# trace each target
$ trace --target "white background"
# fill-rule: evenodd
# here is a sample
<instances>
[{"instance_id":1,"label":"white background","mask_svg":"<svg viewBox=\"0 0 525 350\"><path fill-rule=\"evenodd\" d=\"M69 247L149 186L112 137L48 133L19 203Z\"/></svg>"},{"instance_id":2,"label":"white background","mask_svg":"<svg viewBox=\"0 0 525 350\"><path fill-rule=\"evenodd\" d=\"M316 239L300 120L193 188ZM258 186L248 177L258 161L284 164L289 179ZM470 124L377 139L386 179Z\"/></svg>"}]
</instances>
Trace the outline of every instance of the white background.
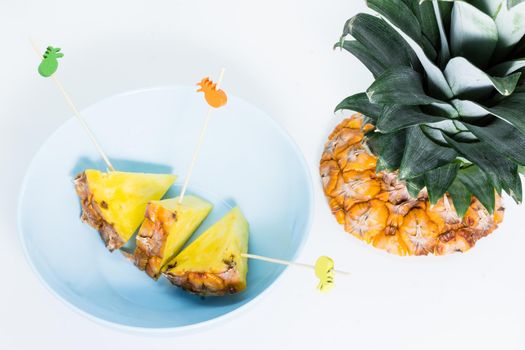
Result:
<instances>
[{"instance_id":1,"label":"white background","mask_svg":"<svg viewBox=\"0 0 525 350\"><path fill-rule=\"evenodd\" d=\"M372 79L360 63L348 54L332 50L332 44L337 41L346 19L364 9L363 1L166 1L12 1L0 0L0 177L0 349L162 349L172 348L210 349L321 348L364 349L525 349L525 285L523 276L525 233L521 225L524 208L508 204L505 222L497 233L483 240L470 253L440 258L397 258L370 248L348 235L335 223L324 200L317 174L319 157L324 140L339 117L334 117L332 109L343 97L366 88ZM222 66L228 68L223 85L228 92L246 99L270 114L287 130L302 149L314 178L315 196L315 218L310 237L299 260L312 263L319 254L331 255L339 268L353 271L351 278L339 278L337 288L329 295L318 295L310 270L288 269L274 288L235 318L193 333L156 336L124 333L86 319L52 296L31 271L22 253L15 220L18 191L27 166L42 142L72 114L50 81L39 77L35 71L39 61L28 42L29 35L43 45L52 44L63 48L66 56L61 62L60 77L80 108L119 92L146 87L175 84L193 84L204 75L216 75Z\"/></svg>"}]
</instances>

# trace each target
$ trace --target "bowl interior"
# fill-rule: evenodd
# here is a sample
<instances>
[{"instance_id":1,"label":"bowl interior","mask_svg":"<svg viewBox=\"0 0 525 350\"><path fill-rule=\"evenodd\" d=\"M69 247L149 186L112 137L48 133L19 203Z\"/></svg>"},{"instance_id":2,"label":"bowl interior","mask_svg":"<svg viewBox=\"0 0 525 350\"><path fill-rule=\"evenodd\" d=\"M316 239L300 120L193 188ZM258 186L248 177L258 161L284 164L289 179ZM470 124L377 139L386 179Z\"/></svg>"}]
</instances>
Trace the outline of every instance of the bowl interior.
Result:
<instances>
[{"instance_id":1,"label":"bowl interior","mask_svg":"<svg viewBox=\"0 0 525 350\"><path fill-rule=\"evenodd\" d=\"M138 328L174 328L192 325L222 316L244 305L267 289L283 271L283 267L253 260L249 262L248 287L244 292L231 296L202 298L188 294L172 286L164 279L154 282L136 268L119 252L108 253L96 232L79 220L80 206L71 181L77 173L87 168L105 168L76 120L71 119L56 131L39 150L27 173L19 204L19 222L22 239L29 260L40 277L59 297L79 310L109 323ZM189 192L202 196L214 204L214 210L192 238L197 236L235 205L240 205L250 224L249 252L284 259L294 259L307 234L311 213L312 196L310 178L302 157L287 135L264 113L238 98L230 96L227 106L214 111L198 162L194 170ZM118 170L144 172L172 172L180 176L168 196L177 195L184 177L206 112L201 95L187 87L172 87L131 92L106 99L85 110L83 115Z\"/></svg>"}]
</instances>

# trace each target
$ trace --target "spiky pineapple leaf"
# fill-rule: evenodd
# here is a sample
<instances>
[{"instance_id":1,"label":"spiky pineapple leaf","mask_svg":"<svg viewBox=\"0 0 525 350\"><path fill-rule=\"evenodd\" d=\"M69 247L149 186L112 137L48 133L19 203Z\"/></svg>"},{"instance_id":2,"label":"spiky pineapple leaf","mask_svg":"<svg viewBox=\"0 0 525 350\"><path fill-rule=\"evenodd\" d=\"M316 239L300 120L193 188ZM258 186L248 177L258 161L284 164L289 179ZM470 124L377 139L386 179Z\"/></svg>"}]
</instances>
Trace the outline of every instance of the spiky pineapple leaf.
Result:
<instances>
[{"instance_id":1,"label":"spiky pineapple leaf","mask_svg":"<svg viewBox=\"0 0 525 350\"><path fill-rule=\"evenodd\" d=\"M419 176L414 178L405 180L406 186L407 186L407 190L412 198L417 198L420 192L425 186L424 176Z\"/></svg>"},{"instance_id":2,"label":"spiky pineapple leaf","mask_svg":"<svg viewBox=\"0 0 525 350\"><path fill-rule=\"evenodd\" d=\"M463 218L471 204L472 194L462 182L456 177L452 183L447 190L447 191L452 199L455 209L459 217Z\"/></svg>"},{"instance_id":3,"label":"spiky pineapple leaf","mask_svg":"<svg viewBox=\"0 0 525 350\"><path fill-rule=\"evenodd\" d=\"M525 135L508 123L500 119L496 118L488 124L481 126L465 123L464 125L478 138L491 146L500 153L507 157L512 159L525 166Z\"/></svg>"},{"instance_id":4,"label":"spiky pineapple leaf","mask_svg":"<svg viewBox=\"0 0 525 350\"><path fill-rule=\"evenodd\" d=\"M454 162L431 170L425 173L424 178L428 193L429 197L431 203L434 204L445 194L447 190L452 184L457 175L460 166L460 162Z\"/></svg>"},{"instance_id":5,"label":"spiky pineapple leaf","mask_svg":"<svg viewBox=\"0 0 525 350\"><path fill-rule=\"evenodd\" d=\"M525 104L525 93L521 92L517 92L501 101L496 105L492 107L483 106L475 102L466 100L455 100L451 101L462 117L471 117L475 119L491 114L511 124L521 132L525 134L525 118L523 118L523 107Z\"/></svg>"},{"instance_id":6,"label":"spiky pineapple leaf","mask_svg":"<svg viewBox=\"0 0 525 350\"><path fill-rule=\"evenodd\" d=\"M444 72L446 78L455 96L462 98L473 99L483 98L490 95L494 88L502 95L507 96L513 93L521 74L520 72L504 77L493 77L487 74L462 57L455 57L449 61Z\"/></svg>"},{"instance_id":7,"label":"spiky pineapple leaf","mask_svg":"<svg viewBox=\"0 0 525 350\"><path fill-rule=\"evenodd\" d=\"M502 5L496 16L495 21L498 33L498 41L493 59L500 60L500 58L505 57L523 37L525 33L525 6L510 8Z\"/></svg>"},{"instance_id":8,"label":"spiky pineapple leaf","mask_svg":"<svg viewBox=\"0 0 525 350\"><path fill-rule=\"evenodd\" d=\"M440 39L439 62L440 67L443 68L447 63L451 57L450 52L450 47L447 35L447 30L450 26L450 16L452 9L452 4L446 4L441 3L436 0L432 0L432 5L435 15Z\"/></svg>"},{"instance_id":9,"label":"spiky pineapple leaf","mask_svg":"<svg viewBox=\"0 0 525 350\"><path fill-rule=\"evenodd\" d=\"M471 4L463 1L455 1L451 15L451 29L450 27L451 52L453 56L462 56L468 59L479 67L485 67L488 63L496 47L498 39L498 33L496 24L492 18Z\"/></svg>"},{"instance_id":10,"label":"spiky pineapple leaf","mask_svg":"<svg viewBox=\"0 0 525 350\"><path fill-rule=\"evenodd\" d=\"M422 35L422 30L418 19L407 4L401 0L367 0L367 6L377 12L410 37L420 46L422 47L425 53L430 59L434 60L437 54L431 42L429 42L427 38Z\"/></svg>"},{"instance_id":11,"label":"spiky pineapple leaf","mask_svg":"<svg viewBox=\"0 0 525 350\"><path fill-rule=\"evenodd\" d=\"M488 70L489 73L495 76L503 77L515 72L525 67L525 58L521 58L519 59L503 62L495 66Z\"/></svg>"},{"instance_id":12,"label":"spiky pineapple leaf","mask_svg":"<svg viewBox=\"0 0 525 350\"><path fill-rule=\"evenodd\" d=\"M393 170L399 168L403 155L403 151L406 144L406 129L387 134L383 134L378 132L372 133L367 142L368 146L374 154L378 156L377 166L376 171L378 172L384 170Z\"/></svg>"},{"instance_id":13,"label":"spiky pineapple leaf","mask_svg":"<svg viewBox=\"0 0 525 350\"><path fill-rule=\"evenodd\" d=\"M430 2L407 1L407 5L410 6L420 25L422 33L430 42L435 48L439 48L440 44L439 29L434 10L432 3Z\"/></svg>"},{"instance_id":14,"label":"spiky pineapple leaf","mask_svg":"<svg viewBox=\"0 0 525 350\"><path fill-rule=\"evenodd\" d=\"M513 175L514 175L514 180L513 187L508 190L507 192L514 200L517 204L521 204L523 199L522 186L522 184L519 167L517 167L516 170Z\"/></svg>"},{"instance_id":15,"label":"spiky pineapple leaf","mask_svg":"<svg viewBox=\"0 0 525 350\"><path fill-rule=\"evenodd\" d=\"M344 49L349 52L362 62L373 75L375 79L386 70L386 66L379 60L375 57L369 49L359 42L355 40L344 40L346 41L336 43L333 48L340 48Z\"/></svg>"},{"instance_id":16,"label":"spiky pineapple leaf","mask_svg":"<svg viewBox=\"0 0 525 350\"><path fill-rule=\"evenodd\" d=\"M343 32L343 38L349 34L362 44L369 49L372 54L387 67L395 67L404 66L417 68L419 63L413 51L396 31L382 19L368 14L360 13L348 20L345 25Z\"/></svg>"},{"instance_id":17,"label":"spiky pineapple leaf","mask_svg":"<svg viewBox=\"0 0 525 350\"><path fill-rule=\"evenodd\" d=\"M439 145L428 138L418 125L407 129L407 139L403 156L399 169L399 178L404 179L413 178L423 174L427 171L444 165L449 163L456 158L457 152L452 148Z\"/></svg>"},{"instance_id":18,"label":"spiky pineapple leaf","mask_svg":"<svg viewBox=\"0 0 525 350\"><path fill-rule=\"evenodd\" d=\"M434 103L443 103L443 102L427 95L424 90L420 74L412 69L407 67L400 67L387 70L373 82L366 92L370 102L380 104L424 105Z\"/></svg>"},{"instance_id":19,"label":"spiky pineapple leaf","mask_svg":"<svg viewBox=\"0 0 525 350\"><path fill-rule=\"evenodd\" d=\"M452 138L446 135L444 136L448 143L467 159L478 166L490 180L494 188L500 193L503 188L509 194L517 191L516 186L515 173L517 173L517 165L500 154L487 144L481 141L469 143L458 142ZM477 194L471 189L475 196Z\"/></svg>"},{"instance_id":20,"label":"spiky pineapple leaf","mask_svg":"<svg viewBox=\"0 0 525 350\"><path fill-rule=\"evenodd\" d=\"M336 106L335 111L336 112L340 110L350 110L354 111L359 112L372 119L377 120L381 114L382 110L382 106L380 105L370 103L366 93L359 93L354 95L347 97Z\"/></svg>"},{"instance_id":21,"label":"spiky pineapple leaf","mask_svg":"<svg viewBox=\"0 0 525 350\"><path fill-rule=\"evenodd\" d=\"M495 205L495 193L490 180L485 173L477 165L472 165L468 167L460 169L457 175L458 178L465 186L483 205L489 212L491 215L494 211Z\"/></svg>"},{"instance_id":22,"label":"spiky pineapple leaf","mask_svg":"<svg viewBox=\"0 0 525 350\"><path fill-rule=\"evenodd\" d=\"M525 104L525 93L515 93L510 96L504 99L495 106L491 107L486 107L479 105L478 106L483 108L488 112L514 125L517 129L523 133L525 133L525 119L523 111Z\"/></svg>"},{"instance_id":23,"label":"spiky pineapple leaf","mask_svg":"<svg viewBox=\"0 0 525 350\"><path fill-rule=\"evenodd\" d=\"M417 106L395 105L386 105L384 108L376 124L377 129L381 132L389 133L400 129L419 124L437 122L448 119L444 117L432 115L425 113Z\"/></svg>"},{"instance_id":24,"label":"spiky pineapple leaf","mask_svg":"<svg viewBox=\"0 0 525 350\"><path fill-rule=\"evenodd\" d=\"M521 3L525 0L507 0L507 7L510 9L515 6Z\"/></svg>"},{"instance_id":25,"label":"spiky pineapple leaf","mask_svg":"<svg viewBox=\"0 0 525 350\"><path fill-rule=\"evenodd\" d=\"M404 38L408 44L413 50L423 68L424 72L428 77L427 81L428 87L430 94L438 98L443 99L448 99L454 96L448 84L442 71L434 62L429 59L423 50L413 39L406 35L404 35Z\"/></svg>"}]
</instances>

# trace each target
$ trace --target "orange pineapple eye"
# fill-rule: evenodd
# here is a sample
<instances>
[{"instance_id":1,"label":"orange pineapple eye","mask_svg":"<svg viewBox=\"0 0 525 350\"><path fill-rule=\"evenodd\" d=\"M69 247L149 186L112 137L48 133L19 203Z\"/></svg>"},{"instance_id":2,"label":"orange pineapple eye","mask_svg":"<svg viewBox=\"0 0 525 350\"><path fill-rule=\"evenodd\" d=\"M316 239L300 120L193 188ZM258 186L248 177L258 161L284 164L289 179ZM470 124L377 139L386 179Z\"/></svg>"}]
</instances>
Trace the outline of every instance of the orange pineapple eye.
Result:
<instances>
[{"instance_id":1,"label":"orange pineapple eye","mask_svg":"<svg viewBox=\"0 0 525 350\"><path fill-rule=\"evenodd\" d=\"M458 216L452 202L447 195L439 200L436 204L428 206L427 210L427 214L433 222L434 221L438 226L438 231L441 232L454 228L461 224L461 220Z\"/></svg>"},{"instance_id":2,"label":"orange pineapple eye","mask_svg":"<svg viewBox=\"0 0 525 350\"><path fill-rule=\"evenodd\" d=\"M436 242L436 238L438 234L437 225L433 222L430 219L423 209L412 209L405 217L402 225L399 231L401 237L404 241L408 248L409 253L415 255L425 255L433 252Z\"/></svg>"},{"instance_id":3,"label":"orange pineapple eye","mask_svg":"<svg viewBox=\"0 0 525 350\"><path fill-rule=\"evenodd\" d=\"M378 194L380 190L380 185L378 181L373 178L373 172L369 171L364 172L348 172L339 177L339 180L335 189L334 193L339 202L344 206L345 210L348 210L354 203L359 202L368 201Z\"/></svg>"},{"instance_id":4,"label":"orange pineapple eye","mask_svg":"<svg viewBox=\"0 0 525 350\"><path fill-rule=\"evenodd\" d=\"M349 147L344 151L339 154L339 165L344 172L349 171L357 171L372 170L376 168L377 158L369 153L362 145L358 144L354 144Z\"/></svg>"},{"instance_id":5,"label":"orange pineapple eye","mask_svg":"<svg viewBox=\"0 0 525 350\"><path fill-rule=\"evenodd\" d=\"M370 200L370 201L353 205L347 213L345 220L345 230L350 233L369 243L374 236L382 232L385 228L388 215L388 210L383 202L378 200Z\"/></svg>"},{"instance_id":6,"label":"orange pineapple eye","mask_svg":"<svg viewBox=\"0 0 525 350\"><path fill-rule=\"evenodd\" d=\"M339 166L338 168L337 162L333 161L334 160L330 160L322 163L320 169L321 179L323 187L325 194L332 196L336 187L338 183L339 177L341 176Z\"/></svg>"},{"instance_id":7,"label":"orange pineapple eye","mask_svg":"<svg viewBox=\"0 0 525 350\"><path fill-rule=\"evenodd\" d=\"M380 233L374 237L372 241L372 245L377 248L384 250L392 254L395 254L400 256L404 256L408 254L408 250L405 244L401 238L397 234L393 235L389 235L384 233Z\"/></svg>"},{"instance_id":8,"label":"orange pineapple eye","mask_svg":"<svg viewBox=\"0 0 525 350\"><path fill-rule=\"evenodd\" d=\"M489 214L489 213L481 203L477 199L473 199L472 203L465 215L463 222L468 226L475 230L483 231L487 231L491 229L495 225L493 216Z\"/></svg>"}]
</instances>

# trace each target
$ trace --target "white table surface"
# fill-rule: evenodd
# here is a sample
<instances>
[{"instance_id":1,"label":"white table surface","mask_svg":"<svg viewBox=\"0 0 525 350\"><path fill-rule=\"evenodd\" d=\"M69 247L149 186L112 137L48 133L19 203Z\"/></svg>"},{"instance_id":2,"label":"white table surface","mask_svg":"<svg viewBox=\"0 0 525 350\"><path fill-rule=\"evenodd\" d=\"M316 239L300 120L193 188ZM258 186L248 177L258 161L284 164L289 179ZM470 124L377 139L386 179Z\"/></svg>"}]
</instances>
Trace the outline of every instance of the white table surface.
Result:
<instances>
[{"instance_id":1,"label":"white table surface","mask_svg":"<svg viewBox=\"0 0 525 350\"><path fill-rule=\"evenodd\" d=\"M440 258L396 258L366 246L344 232L332 217L325 202L317 175L318 163L324 140L338 118L333 116L332 109L344 96L364 90L371 81L371 76L351 55L331 50L347 19L365 8L362 1L215 1L64 1L0 1L0 35L2 47L0 77L0 249L2 283L0 289L0 349L159 349L163 348L220 349L310 349L331 347L347 349L525 349L525 284L523 280L525 233L520 221L525 209L509 203L505 221L500 230L482 241L470 253ZM66 56L61 62L60 78L81 109L115 93L146 87L175 84L193 84L204 75L216 75L222 65L227 68L224 84L229 92L248 100L274 117L291 135L303 151L315 180L315 216L310 237L298 260L312 262L320 254L332 255L339 268L353 271L351 278L339 278L337 288L329 295L316 293L310 270L288 269L274 288L235 318L190 334L154 336L124 333L86 319L52 296L31 271L22 253L16 226L16 206L21 180L32 157L44 140L72 114L52 83L36 75L37 59L28 42L29 35L43 45L49 43L63 48Z\"/></svg>"}]
</instances>

